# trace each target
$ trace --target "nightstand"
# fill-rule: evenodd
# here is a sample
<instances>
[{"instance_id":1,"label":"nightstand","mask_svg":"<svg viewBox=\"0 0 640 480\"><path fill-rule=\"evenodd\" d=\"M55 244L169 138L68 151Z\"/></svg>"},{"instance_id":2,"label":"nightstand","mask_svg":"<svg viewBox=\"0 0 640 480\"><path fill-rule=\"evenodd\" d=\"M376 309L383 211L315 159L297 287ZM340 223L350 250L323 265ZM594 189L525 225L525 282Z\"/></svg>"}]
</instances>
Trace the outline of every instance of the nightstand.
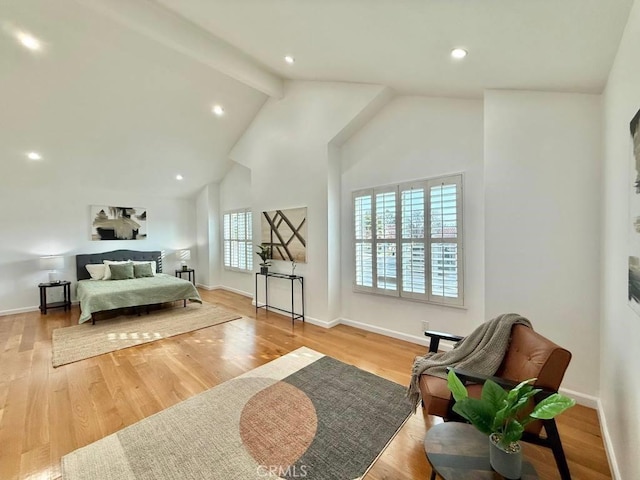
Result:
<instances>
[{"instance_id":1,"label":"nightstand","mask_svg":"<svg viewBox=\"0 0 640 480\"><path fill-rule=\"evenodd\" d=\"M195 286L196 282L195 281L195 269L191 268L187 268L189 269L176 269L175 272L175 276L181 278L183 274L187 273L188 275L188 280L192 282Z\"/></svg>"},{"instance_id":2,"label":"nightstand","mask_svg":"<svg viewBox=\"0 0 640 480\"><path fill-rule=\"evenodd\" d=\"M61 281L56 283L41 283L38 285L40 293L40 304L39 308L42 314L47 315L47 309L64 308L64 310L71 309L70 290L71 281ZM47 290L50 288L55 288L60 286L63 290L63 301L47 303Z\"/></svg>"}]
</instances>

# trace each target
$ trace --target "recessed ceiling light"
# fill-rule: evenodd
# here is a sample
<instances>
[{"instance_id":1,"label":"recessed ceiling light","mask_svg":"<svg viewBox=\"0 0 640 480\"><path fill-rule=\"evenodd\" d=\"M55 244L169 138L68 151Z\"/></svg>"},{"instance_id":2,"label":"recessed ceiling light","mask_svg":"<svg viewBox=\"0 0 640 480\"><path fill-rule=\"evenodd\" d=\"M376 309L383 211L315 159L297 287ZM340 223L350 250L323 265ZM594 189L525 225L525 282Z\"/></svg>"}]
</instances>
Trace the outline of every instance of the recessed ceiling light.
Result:
<instances>
[{"instance_id":1,"label":"recessed ceiling light","mask_svg":"<svg viewBox=\"0 0 640 480\"><path fill-rule=\"evenodd\" d=\"M451 56L456 59L461 59L465 57L466 57L468 52L464 49L460 48L456 48L451 51Z\"/></svg>"},{"instance_id":2,"label":"recessed ceiling light","mask_svg":"<svg viewBox=\"0 0 640 480\"><path fill-rule=\"evenodd\" d=\"M179 174L177 175L176 176L176 180L183 180L183 176Z\"/></svg>"},{"instance_id":3,"label":"recessed ceiling light","mask_svg":"<svg viewBox=\"0 0 640 480\"><path fill-rule=\"evenodd\" d=\"M289 55L288 55L284 57L285 62L289 64L291 64L295 63L295 58L293 56Z\"/></svg>"},{"instance_id":4,"label":"recessed ceiling light","mask_svg":"<svg viewBox=\"0 0 640 480\"><path fill-rule=\"evenodd\" d=\"M39 153L35 152L29 152L27 155L27 157L31 160L41 160L42 158L42 157Z\"/></svg>"},{"instance_id":5,"label":"recessed ceiling light","mask_svg":"<svg viewBox=\"0 0 640 480\"><path fill-rule=\"evenodd\" d=\"M224 109L223 107L219 105L215 105L212 109L213 113L217 115L218 116L222 116L224 113Z\"/></svg>"},{"instance_id":6,"label":"recessed ceiling light","mask_svg":"<svg viewBox=\"0 0 640 480\"><path fill-rule=\"evenodd\" d=\"M40 50L41 46L41 42L34 37L26 33L19 32L15 35L22 45L31 50L35 51Z\"/></svg>"}]
</instances>

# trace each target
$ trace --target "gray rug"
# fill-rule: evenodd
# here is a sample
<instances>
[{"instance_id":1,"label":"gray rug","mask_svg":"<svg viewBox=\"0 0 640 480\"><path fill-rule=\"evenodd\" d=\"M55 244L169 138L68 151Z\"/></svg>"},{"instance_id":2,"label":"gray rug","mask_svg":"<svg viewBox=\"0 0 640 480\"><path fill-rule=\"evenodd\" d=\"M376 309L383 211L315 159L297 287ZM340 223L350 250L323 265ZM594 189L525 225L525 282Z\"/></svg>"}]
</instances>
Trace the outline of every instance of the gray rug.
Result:
<instances>
[{"instance_id":1,"label":"gray rug","mask_svg":"<svg viewBox=\"0 0 640 480\"><path fill-rule=\"evenodd\" d=\"M63 480L99 479L104 480L209 480L293 479L320 480L353 480L364 475L410 415L411 406L405 397L404 387L304 347L167 409L62 458Z\"/></svg>"},{"instance_id":2,"label":"gray rug","mask_svg":"<svg viewBox=\"0 0 640 480\"><path fill-rule=\"evenodd\" d=\"M208 303L199 304L193 302L185 307L174 307L155 310L150 313L139 316L122 316L98 322L94 325L86 323L70 327L55 329L52 335L53 367L55 367L129 347L146 343L215 325L242 317L224 309Z\"/></svg>"}]
</instances>

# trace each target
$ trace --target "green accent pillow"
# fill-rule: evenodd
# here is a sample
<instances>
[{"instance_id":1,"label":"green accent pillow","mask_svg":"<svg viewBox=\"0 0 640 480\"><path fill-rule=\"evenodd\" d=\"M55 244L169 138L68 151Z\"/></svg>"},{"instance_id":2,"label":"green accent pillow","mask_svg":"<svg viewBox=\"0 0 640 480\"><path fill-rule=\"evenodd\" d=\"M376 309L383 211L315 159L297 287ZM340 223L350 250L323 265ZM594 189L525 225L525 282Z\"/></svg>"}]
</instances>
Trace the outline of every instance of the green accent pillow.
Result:
<instances>
[{"instance_id":1,"label":"green accent pillow","mask_svg":"<svg viewBox=\"0 0 640 480\"><path fill-rule=\"evenodd\" d=\"M133 269L135 278L151 277L155 276L153 274L152 267L151 263L142 263L140 264L134 264Z\"/></svg>"},{"instance_id":2,"label":"green accent pillow","mask_svg":"<svg viewBox=\"0 0 640 480\"><path fill-rule=\"evenodd\" d=\"M134 265L131 263L127 263L123 264L111 264L107 267L110 268L111 274L111 280L119 280L134 279Z\"/></svg>"}]
</instances>

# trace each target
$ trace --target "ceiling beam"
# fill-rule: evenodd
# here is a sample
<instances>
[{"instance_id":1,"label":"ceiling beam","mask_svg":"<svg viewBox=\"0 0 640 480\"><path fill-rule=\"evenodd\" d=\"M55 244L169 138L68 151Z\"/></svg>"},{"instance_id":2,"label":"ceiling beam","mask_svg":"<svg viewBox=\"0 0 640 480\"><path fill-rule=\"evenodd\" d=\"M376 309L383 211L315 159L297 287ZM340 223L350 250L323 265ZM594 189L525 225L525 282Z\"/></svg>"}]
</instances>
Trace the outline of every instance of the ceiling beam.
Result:
<instances>
[{"instance_id":1,"label":"ceiling beam","mask_svg":"<svg viewBox=\"0 0 640 480\"><path fill-rule=\"evenodd\" d=\"M174 12L151 0L75 0L79 3L109 17L130 28L170 48L209 66L226 75L272 97L283 98L283 79L259 66L251 57L242 51Z\"/></svg>"}]
</instances>

